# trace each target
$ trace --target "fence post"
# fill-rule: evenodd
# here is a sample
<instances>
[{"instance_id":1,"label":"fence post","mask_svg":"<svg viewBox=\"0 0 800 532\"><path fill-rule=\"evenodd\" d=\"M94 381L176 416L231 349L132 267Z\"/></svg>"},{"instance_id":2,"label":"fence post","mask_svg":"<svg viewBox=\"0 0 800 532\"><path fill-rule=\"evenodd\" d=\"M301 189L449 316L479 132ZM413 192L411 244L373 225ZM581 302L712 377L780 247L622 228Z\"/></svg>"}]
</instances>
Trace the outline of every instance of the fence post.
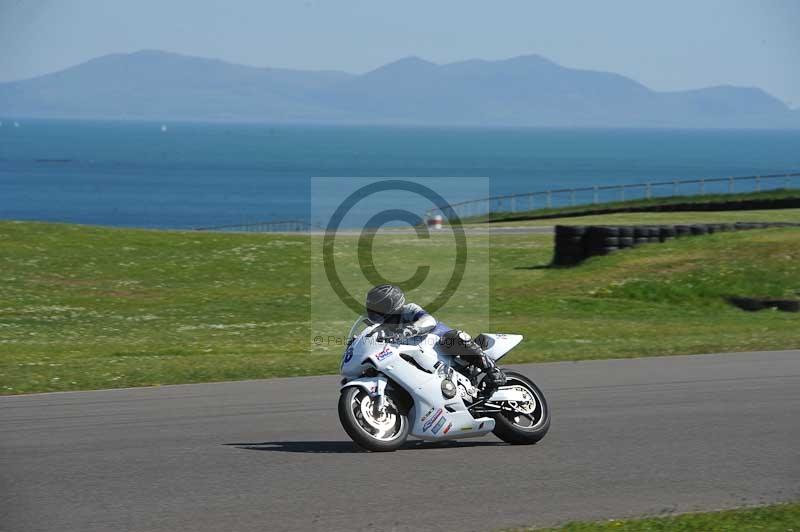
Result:
<instances>
[{"instance_id":1,"label":"fence post","mask_svg":"<svg viewBox=\"0 0 800 532\"><path fill-rule=\"evenodd\" d=\"M548 190L547 193L547 208L551 208L552 205L551 190Z\"/></svg>"},{"instance_id":2,"label":"fence post","mask_svg":"<svg viewBox=\"0 0 800 532\"><path fill-rule=\"evenodd\" d=\"M593 188L593 203L596 204L598 203L598 188L599 187L595 186Z\"/></svg>"},{"instance_id":3,"label":"fence post","mask_svg":"<svg viewBox=\"0 0 800 532\"><path fill-rule=\"evenodd\" d=\"M626 186L622 185L620 187L620 199L621 201L625 201L625 187Z\"/></svg>"},{"instance_id":4,"label":"fence post","mask_svg":"<svg viewBox=\"0 0 800 532\"><path fill-rule=\"evenodd\" d=\"M705 193L705 181L706 180L702 179L700 181L700 193L701 195Z\"/></svg>"},{"instance_id":5,"label":"fence post","mask_svg":"<svg viewBox=\"0 0 800 532\"><path fill-rule=\"evenodd\" d=\"M651 199L652 195L651 183L648 182L646 185L646 197L647 199Z\"/></svg>"},{"instance_id":6,"label":"fence post","mask_svg":"<svg viewBox=\"0 0 800 532\"><path fill-rule=\"evenodd\" d=\"M733 193L734 187L734 182L733 177L729 177L728 182L728 193Z\"/></svg>"},{"instance_id":7,"label":"fence post","mask_svg":"<svg viewBox=\"0 0 800 532\"><path fill-rule=\"evenodd\" d=\"M756 176L757 192L761 192L761 180L760 176Z\"/></svg>"}]
</instances>

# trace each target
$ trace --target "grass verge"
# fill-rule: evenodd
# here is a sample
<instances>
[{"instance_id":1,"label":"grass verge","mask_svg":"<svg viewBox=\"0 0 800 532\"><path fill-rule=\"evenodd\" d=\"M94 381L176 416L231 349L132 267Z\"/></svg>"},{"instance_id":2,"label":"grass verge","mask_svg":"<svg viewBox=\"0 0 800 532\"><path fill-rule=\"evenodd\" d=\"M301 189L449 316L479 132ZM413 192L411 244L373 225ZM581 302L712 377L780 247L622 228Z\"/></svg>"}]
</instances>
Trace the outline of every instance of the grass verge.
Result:
<instances>
[{"instance_id":1,"label":"grass verge","mask_svg":"<svg viewBox=\"0 0 800 532\"><path fill-rule=\"evenodd\" d=\"M324 311L312 322L311 267L318 259L310 251L319 241L304 235L191 233L99 228L72 225L0 222L0 393L7 394L334 373L338 370L342 346L313 344L312 335L343 335L352 318L318 297L313 306ZM508 358L509 363L791 348L800 348L800 315L773 311L749 313L727 306L723 296L797 297L800 286L800 229L786 228L718 234L655 244L592 259L575 269L546 269L552 254L552 236L529 234L478 235L470 237L470 260L486 266L481 275L466 275L459 295L435 314L446 323L474 332L519 332L527 338ZM375 241L378 268L389 278L404 278L418 264L430 264L433 278L449 275L453 260L450 245L403 235L379 235ZM352 293L361 294L369 285L358 270L356 238L343 239L336 252L343 278L352 280ZM424 300L424 292L414 291L409 299ZM485 293L482 304L470 298ZM402 248L402 262L393 259Z\"/></svg>"},{"instance_id":2,"label":"grass verge","mask_svg":"<svg viewBox=\"0 0 800 532\"><path fill-rule=\"evenodd\" d=\"M492 223L540 219L541 220L564 217L581 217L595 215L612 214L622 212L639 212L677 205L686 205L685 211L690 211L693 204L696 211L724 211L727 204L742 203L741 206L732 208L737 212L751 208L744 206L745 202L777 200L800 200L800 189L787 188L758 192L723 194L707 194L687 196L669 196L598 203L548 208L541 208L524 211L508 212L496 212L491 214L464 218L464 223ZM763 210L768 210L771 205Z\"/></svg>"},{"instance_id":3,"label":"grass verge","mask_svg":"<svg viewBox=\"0 0 800 532\"><path fill-rule=\"evenodd\" d=\"M794 503L753 508L714 512L685 514L677 516L624 520L612 520L601 522L579 522L569 523L559 528L543 529L516 529L520 532L535 530L557 532L604 532L608 531L623 532L746 532L750 531L769 532L797 532L800 528L800 504Z\"/></svg>"}]
</instances>

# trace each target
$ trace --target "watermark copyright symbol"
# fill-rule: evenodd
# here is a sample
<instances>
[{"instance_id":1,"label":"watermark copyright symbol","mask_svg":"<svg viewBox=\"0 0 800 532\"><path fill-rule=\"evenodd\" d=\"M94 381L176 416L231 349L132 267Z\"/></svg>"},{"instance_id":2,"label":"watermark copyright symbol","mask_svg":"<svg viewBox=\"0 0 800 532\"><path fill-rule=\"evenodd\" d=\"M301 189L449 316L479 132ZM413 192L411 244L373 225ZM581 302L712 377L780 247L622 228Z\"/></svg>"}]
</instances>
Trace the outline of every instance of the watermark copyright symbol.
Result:
<instances>
[{"instance_id":1,"label":"watermark copyright symbol","mask_svg":"<svg viewBox=\"0 0 800 532\"><path fill-rule=\"evenodd\" d=\"M358 203L377 193L391 191L402 191L416 195L430 203L444 214L453 233L456 247L455 262L449 280L441 291L422 305L430 312L435 312L444 306L456 291L464 276L467 262L467 239L460 219L450 204L438 193L426 186L412 181L394 179L374 182L357 189L338 206L326 227L323 240L322 256L324 269L327 280L341 302L358 315L363 313L363 303L353 297L345 287L337 271L334 259L335 238L343 219ZM402 280L390 280L383 277L375 267L373 256L375 229L392 222L403 222L411 226L419 239L430 239L430 234L424 220L418 214L402 209L386 209L372 216L362 228L358 241L358 260L361 273L372 285L387 284L394 284L406 291L410 291L421 286L430 273L430 265L419 265L409 278ZM318 336L313 338L315 344L320 345L324 339ZM398 260L400 260L402 250L398 250Z\"/></svg>"}]
</instances>

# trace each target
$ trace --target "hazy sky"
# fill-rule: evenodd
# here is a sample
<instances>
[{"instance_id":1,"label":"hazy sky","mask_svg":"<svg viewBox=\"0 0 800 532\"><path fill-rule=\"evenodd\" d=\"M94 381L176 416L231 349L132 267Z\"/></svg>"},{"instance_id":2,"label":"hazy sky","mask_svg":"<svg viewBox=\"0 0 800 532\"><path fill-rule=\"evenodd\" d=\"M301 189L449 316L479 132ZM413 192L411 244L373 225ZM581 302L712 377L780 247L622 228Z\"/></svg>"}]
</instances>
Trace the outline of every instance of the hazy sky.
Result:
<instances>
[{"instance_id":1,"label":"hazy sky","mask_svg":"<svg viewBox=\"0 0 800 532\"><path fill-rule=\"evenodd\" d=\"M795 107L800 107L800 0L751 0L588 1L482 0L406 0L400 1L362 0L0 0L0 81L20 79L64 68L102 54L157 49L218 58L251 65L314 69L338 69L358 73L411 54L441 63L471 58L500 59L534 52L567 66L612 71L627 75L657 90L685 89L720 84L759 86Z\"/></svg>"}]
</instances>

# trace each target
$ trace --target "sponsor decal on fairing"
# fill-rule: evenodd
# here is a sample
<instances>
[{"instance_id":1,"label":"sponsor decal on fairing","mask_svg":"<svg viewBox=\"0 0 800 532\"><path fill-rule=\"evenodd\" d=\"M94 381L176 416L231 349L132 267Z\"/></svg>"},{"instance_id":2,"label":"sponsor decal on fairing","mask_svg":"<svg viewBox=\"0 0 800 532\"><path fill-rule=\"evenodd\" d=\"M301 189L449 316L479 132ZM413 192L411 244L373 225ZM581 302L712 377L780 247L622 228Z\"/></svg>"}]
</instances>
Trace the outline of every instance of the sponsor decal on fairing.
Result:
<instances>
[{"instance_id":1,"label":"sponsor decal on fairing","mask_svg":"<svg viewBox=\"0 0 800 532\"><path fill-rule=\"evenodd\" d=\"M376 354L375 357L377 361L381 361L389 357L394 354L394 353L388 345L384 347L382 351Z\"/></svg>"},{"instance_id":2,"label":"sponsor decal on fairing","mask_svg":"<svg viewBox=\"0 0 800 532\"><path fill-rule=\"evenodd\" d=\"M427 431L442 414L442 410L440 407L425 423L423 426L423 431Z\"/></svg>"}]
</instances>

